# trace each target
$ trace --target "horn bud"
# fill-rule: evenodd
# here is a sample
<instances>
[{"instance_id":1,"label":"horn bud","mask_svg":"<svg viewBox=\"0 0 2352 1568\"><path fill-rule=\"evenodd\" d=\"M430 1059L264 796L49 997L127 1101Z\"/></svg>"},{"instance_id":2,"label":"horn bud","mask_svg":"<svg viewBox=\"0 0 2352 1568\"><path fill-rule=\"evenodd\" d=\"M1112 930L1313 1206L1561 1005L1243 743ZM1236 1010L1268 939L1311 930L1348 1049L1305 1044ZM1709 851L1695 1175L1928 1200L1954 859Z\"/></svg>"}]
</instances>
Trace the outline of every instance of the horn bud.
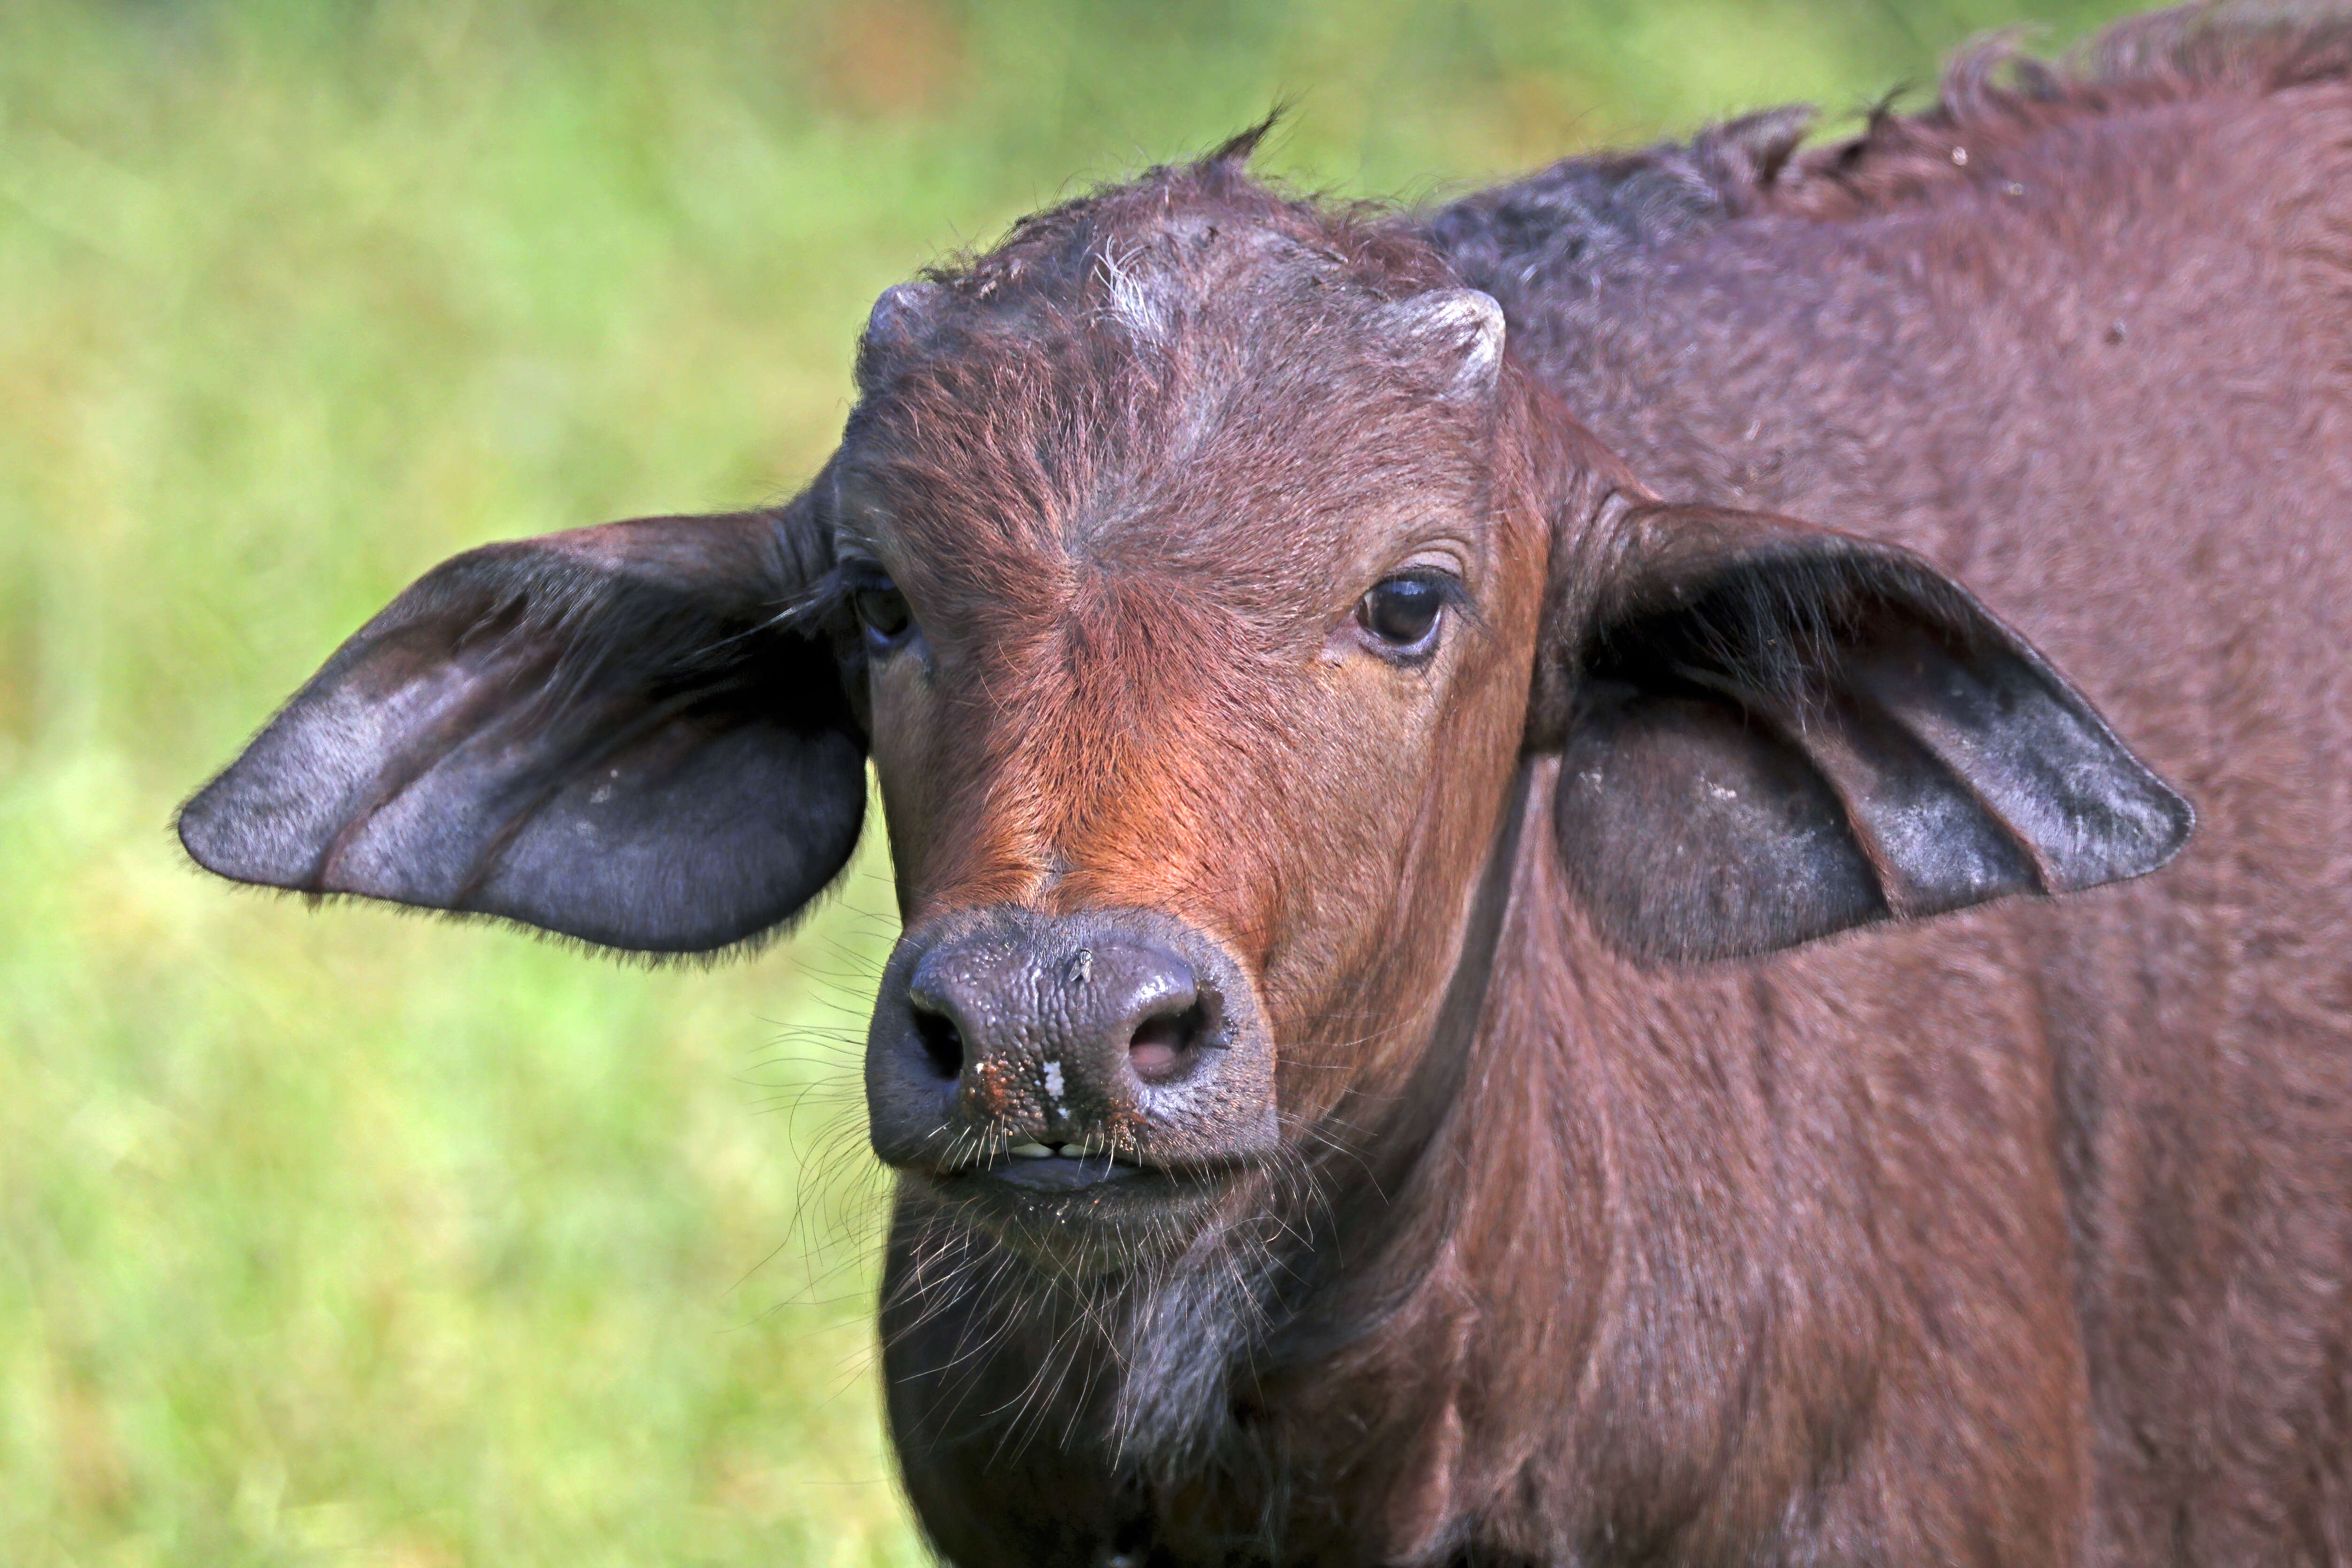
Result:
<instances>
[{"instance_id":1,"label":"horn bud","mask_svg":"<svg viewBox=\"0 0 2352 1568\"><path fill-rule=\"evenodd\" d=\"M1444 381L1440 395L1448 402L1479 401L1492 395L1499 372L1506 339L1505 314L1497 301L1483 291L1466 289L1431 290L1384 307L1381 313L1387 336L1403 352L1415 357L1451 357L1452 372Z\"/></svg>"},{"instance_id":2,"label":"horn bud","mask_svg":"<svg viewBox=\"0 0 2352 1568\"><path fill-rule=\"evenodd\" d=\"M859 342L856 375L861 386L871 386L890 359L919 345L928 334L929 324L947 292L943 286L928 280L898 284L882 292L873 307Z\"/></svg>"}]
</instances>

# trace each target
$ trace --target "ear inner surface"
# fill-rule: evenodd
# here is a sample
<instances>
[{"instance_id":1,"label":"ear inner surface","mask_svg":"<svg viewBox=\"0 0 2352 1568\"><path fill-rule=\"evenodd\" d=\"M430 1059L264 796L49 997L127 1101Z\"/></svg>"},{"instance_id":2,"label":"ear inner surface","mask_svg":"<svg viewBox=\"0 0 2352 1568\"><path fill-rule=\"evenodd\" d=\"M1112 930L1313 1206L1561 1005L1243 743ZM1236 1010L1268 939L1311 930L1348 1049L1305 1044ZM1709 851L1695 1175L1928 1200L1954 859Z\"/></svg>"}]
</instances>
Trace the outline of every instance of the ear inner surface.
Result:
<instances>
[{"instance_id":1,"label":"ear inner surface","mask_svg":"<svg viewBox=\"0 0 2352 1568\"><path fill-rule=\"evenodd\" d=\"M1966 775L1953 771L1907 731L1898 715L1843 691L1830 696L1816 714L1791 704L1757 703L1757 713L1803 755L1835 793L1846 826L1874 875L1887 915L1914 918L1942 913L2011 892L2046 890L2028 844L2018 841L1970 787Z\"/></svg>"},{"instance_id":2,"label":"ear inner surface","mask_svg":"<svg viewBox=\"0 0 2352 1568\"><path fill-rule=\"evenodd\" d=\"M1788 521L1693 509L1685 528L1673 508L1641 518L1637 537L1665 546L1637 553L1579 659L1555 815L1565 866L1611 939L1643 958L1690 960L1758 953L1887 918L1927 917L2011 893L2069 891L2152 871L2176 853L2192 825L2189 805L2125 748L2083 697L1956 584L1908 552Z\"/></svg>"},{"instance_id":3,"label":"ear inner surface","mask_svg":"<svg viewBox=\"0 0 2352 1568\"><path fill-rule=\"evenodd\" d=\"M2122 744L2086 701L2031 652L1990 647L1973 658L1954 658L1916 627L1899 640L1890 637L1853 662L1850 674L1854 690L1894 720L1970 791L2032 859L2042 891L2063 893L2141 875L2161 864L2184 841L2192 820L2186 802L2142 765L2117 766Z\"/></svg>"},{"instance_id":4,"label":"ear inner surface","mask_svg":"<svg viewBox=\"0 0 2352 1568\"><path fill-rule=\"evenodd\" d=\"M1554 812L1559 841L1570 874L1603 931L1637 957L1684 960L1759 952L1885 917L1886 905L1868 858L1845 826L1842 802L1798 747L1716 700L1613 683L1586 691L1563 753Z\"/></svg>"}]
</instances>

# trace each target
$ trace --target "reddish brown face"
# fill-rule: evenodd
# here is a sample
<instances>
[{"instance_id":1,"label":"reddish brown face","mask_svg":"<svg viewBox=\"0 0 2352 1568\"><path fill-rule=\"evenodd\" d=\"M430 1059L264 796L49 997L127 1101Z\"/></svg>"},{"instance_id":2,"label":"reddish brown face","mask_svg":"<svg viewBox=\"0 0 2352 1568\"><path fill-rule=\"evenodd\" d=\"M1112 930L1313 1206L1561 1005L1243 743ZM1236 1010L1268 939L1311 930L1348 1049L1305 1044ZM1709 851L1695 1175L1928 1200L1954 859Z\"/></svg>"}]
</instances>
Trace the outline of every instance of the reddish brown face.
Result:
<instances>
[{"instance_id":1,"label":"reddish brown face","mask_svg":"<svg viewBox=\"0 0 2352 1568\"><path fill-rule=\"evenodd\" d=\"M1226 1191L1296 1130L1405 1058L1425 1032L1521 735L1543 559L1538 523L1501 502L1487 454L1498 321L1481 297L1449 291L1405 301L1274 299L1192 336L1090 317L980 322L870 378L835 468L835 552L861 641L872 750L884 794L906 924L870 1031L867 1079L875 1147L888 1163L1010 1232L1191 1205Z\"/></svg>"}]
</instances>

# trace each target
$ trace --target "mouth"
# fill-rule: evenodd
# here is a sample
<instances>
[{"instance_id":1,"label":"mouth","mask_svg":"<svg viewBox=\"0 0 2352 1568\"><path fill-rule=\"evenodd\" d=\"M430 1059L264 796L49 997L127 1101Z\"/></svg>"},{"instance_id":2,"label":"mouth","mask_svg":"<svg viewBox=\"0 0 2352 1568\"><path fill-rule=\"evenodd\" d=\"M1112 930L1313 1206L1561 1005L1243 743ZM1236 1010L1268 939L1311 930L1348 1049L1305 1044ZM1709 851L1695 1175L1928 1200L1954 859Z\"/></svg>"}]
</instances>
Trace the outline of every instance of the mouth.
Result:
<instances>
[{"instance_id":1,"label":"mouth","mask_svg":"<svg viewBox=\"0 0 2352 1568\"><path fill-rule=\"evenodd\" d=\"M1108 1153L1090 1145L1013 1145L992 1162L949 1169L901 1166L901 1175L939 1211L976 1225L1022 1251L1060 1267L1135 1261L1145 1252L1174 1243L1197 1222L1204 1222L1242 1176L1246 1162L1181 1167L1140 1163L1130 1155Z\"/></svg>"},{"instance_id":2,"label":"mouth","mask_svg":"<svg viewBox=\"0 0 2352 1568\"><path fill-rule=\"evenodd\" d=\"M1172 1173L1143 1165L1132 1160L1123 1160L1093 1143L1066 1142L1055 1145L1031 1142L1011 1145L1003 1160L964 1173L973 1178L999 1183L1013 1189L1040 1193L1065 1193L1159 1178L1165 1184L1172 1179Z\"/></svg>"},{"instance_id":3,"label":"mouth","mask_svg":"<svg viewBox=\"0 0 2352 1568\"><path fill-rule=\"evenodd\" d=\"M1220 1169L1192 1170L1143 1163L1127 1152L1114 1153L1096 1144L1028 1142L1010 1146L992 1161L946 1170L933 1169L922 1173L937 1190L979 1198L999 1197L1014 1203L1078 1194L1162 1204L1218 1182L1226 1173Z\"/></svg>"}]
</instances>

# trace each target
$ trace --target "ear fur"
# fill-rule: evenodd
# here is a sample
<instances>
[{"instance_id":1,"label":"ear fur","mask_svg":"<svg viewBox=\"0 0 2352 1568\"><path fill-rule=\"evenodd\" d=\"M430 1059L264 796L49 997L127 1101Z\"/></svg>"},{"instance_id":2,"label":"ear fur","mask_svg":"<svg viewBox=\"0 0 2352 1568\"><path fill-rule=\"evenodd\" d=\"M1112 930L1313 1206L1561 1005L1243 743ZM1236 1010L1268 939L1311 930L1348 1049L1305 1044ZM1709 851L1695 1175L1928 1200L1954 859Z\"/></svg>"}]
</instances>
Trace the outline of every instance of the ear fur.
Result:
<instances>
[{"instance_id":1,"label":"ear fur","mask_svg":"<svg viewBox=\"0 0 2352 1568\"><path fill-rule=\"evenodd\" d=\"M182 841L199 864L235 879L314 893L350 893L430 908L497 915L611 947L652 952L708 951L759 933L791 917L836 875L856 845L865 805L864 745L829 640L793 626L782 615L830 570L830 540L814 513L820 487L782 510L710 517L646 519L480 548L430 572L341 647L231 766L189 801L177 820Z\"/></svg>"},{"instance_id":2,"label":"ear fur","mask_svg":"<svg viewBox=\"0 0 2352 1568\"><path fill-rule=\"evenodd\" d=\"M2142 875L2166 863L2184 843L2194 819L2189 805L2129 752L2081 694L1964 590L1911 552L1785 520L1701 509L1657 507L1632 516L1619 571L1573 652L1555 821L1567 871L1608 936L1638 957L1685 961L1759 953L1880 920L1922 918L2015 892L2059 893Z\"/></svg>"}]
</instances>

